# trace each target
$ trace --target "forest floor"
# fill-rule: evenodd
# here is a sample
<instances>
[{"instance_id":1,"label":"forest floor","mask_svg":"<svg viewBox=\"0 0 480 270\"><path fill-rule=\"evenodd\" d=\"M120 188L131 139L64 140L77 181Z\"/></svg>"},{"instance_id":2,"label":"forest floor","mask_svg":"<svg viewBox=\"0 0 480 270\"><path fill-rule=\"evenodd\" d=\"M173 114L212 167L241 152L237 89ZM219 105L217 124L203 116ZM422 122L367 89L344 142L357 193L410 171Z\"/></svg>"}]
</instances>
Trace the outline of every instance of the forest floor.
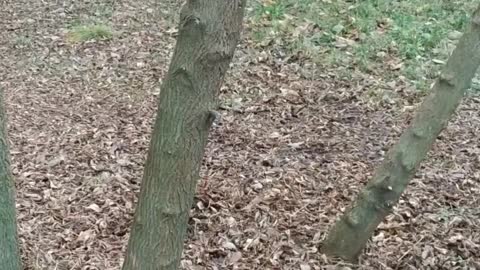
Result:
<instances>
[{"instance_id":1,"label":"forest floor","mask_svg":"<svg viewBox=\"0 0 480 270\"><path fill-rule=\"evenodd\" d=\"M286 25L285 19L274 24L271 14L281 14L277 18L296 18L282 13L288 6L275 7L276 1L265 1L261 8L250 10L243 39L221 92L222 121L213 129L202 169L181 269L480 269L480 97L474 92L469 93L421 167L394 211L380 227L356 266L332 260L318 251L328 229L369 179L385 153L409 122L427 90L418 89L431 83L434 76L418 78L415 67L423 58L416 57L404 62L401 53L375 51L357 64L357 55L366 49L348 50L364 40L361 34L343 37L339 35L329 39L332 55L322 50L325 46L293 47L284 40L296 40L323 32L313 21L289 25L293 28L274 39L278 26ZM154 0L68 1L17 0L4 2L1 9L0 86L5 89L13 172L16 180L18 221L23 260L27 270L113 270L121 267L140 183L161 81L167 68L175 40L177 4ZM374 23L379 33L388 32L390 20ZM332 22L334 32L340 34L346 26ZM445 59L430 61L432 68ZM450 39L455 40L459 34L451 31ZM321 59L350 60L341 63ZM399 52L411 50L399 45ZM318 1L328 5L333 1Z\"/></svg>"}]
</instances>

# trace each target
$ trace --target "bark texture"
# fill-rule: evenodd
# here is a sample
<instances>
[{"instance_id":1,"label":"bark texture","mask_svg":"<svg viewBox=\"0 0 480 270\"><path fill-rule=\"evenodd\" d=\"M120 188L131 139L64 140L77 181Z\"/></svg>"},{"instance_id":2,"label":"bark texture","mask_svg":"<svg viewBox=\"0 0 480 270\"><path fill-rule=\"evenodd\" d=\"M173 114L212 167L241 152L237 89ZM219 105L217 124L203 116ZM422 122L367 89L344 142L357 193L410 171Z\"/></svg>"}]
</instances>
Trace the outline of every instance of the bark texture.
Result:
<instances>
[{"instance_id":1,"label":"bark texture","mask_svg":"<svg viewBox=\"0 0 480 270\"><path fill-rule=\"evenodd\" d=\"M433 87L431 93L423 102L409 128L404 131L399 140L388 153L385 159L374 175L372 180L359 195L352 208L345 213L332 228L323 246L322 251L327 254L340 257L350 261L356 261L361 251L381 221L389 214L410 181L419 165L424 158L439 134L455 111L471 81L480 63L480 6L473 15L471 24L460 41Z\"/></svg>"},{"instance_id":2,"label":"bark texture","mask_svg":"<svg viewBox=\"0 0 480 270\"><path fill-rule=\"evenodd\" d=\"M159 97L158 113L154 127L152 139L144 173L141 190L126 254L123 270L173 270L178 268L188 221L189 211L193 202L195 189L210 127L216 116L217 95L238 43L240 36L246 0L188 0L181 10L179 32L173 57Z\"/></svg>"},{"instance_id":3,"label":"bark texture","mask_svg":"<svg viewBox=\"0 0 480 270\"><path fill-rule=\"evenodd\" d=\"M21 269L21 263L18 245L16 221L15 200L14 192L15 188L13 178L11 174L10 167L9 152L7 140L6 125L6 116L4 106L3 92L0 88L0 269L19 270Z\"/></svg>"}]
</instances>

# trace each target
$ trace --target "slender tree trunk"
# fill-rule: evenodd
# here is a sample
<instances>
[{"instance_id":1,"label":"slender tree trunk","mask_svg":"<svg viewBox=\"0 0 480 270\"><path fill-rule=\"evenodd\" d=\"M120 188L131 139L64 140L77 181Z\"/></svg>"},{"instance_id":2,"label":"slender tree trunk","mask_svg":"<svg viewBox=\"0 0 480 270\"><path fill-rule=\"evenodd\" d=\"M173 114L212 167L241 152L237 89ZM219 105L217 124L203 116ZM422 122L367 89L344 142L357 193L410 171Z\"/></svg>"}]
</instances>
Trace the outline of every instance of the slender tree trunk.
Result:
<instances>
[{"instance_id":1,"label":"slender tree trunk","mask_svg":"<svg viewBox=\"0 0 480 270\"><path fill-rule=\"evenodd\" d=\"M16 216L14 194L15 188L13 178L11 174L10 167L9 152L7 140L6 125L6 115L4 109L3 91L0 88L0 269L19 270L21 269L21 263L17 237Z\"/></svg>"},{"instance_id":2,"label":"slender tree trunk","mask_svg":"<svg viewBox=\"0 0 480 270\"><path fill-rule=\"evenodd\" d=\"M359 195L352 208L343 215L332 228L323 246L322 251L330 255L338 256L351 261L355 261L378 225L391 210L398 200L437 137L455 111L471 81L480 63L480 7L475 12L472 18L472 23L460 41L433 87L431 93L421 105L410 127L404 131L398 142L388 153L385 159L376 172L372 180Z\"/></svg>"},{"instance_id":3,"label":"slender tree trunk","mask_svg":"<svg viewBox=\"0 0 480 270\"><path fill-rule=\"evenodd\" d=\"M240 36L246 0L188 0L181 10L179 32L175 51L159 97L158 113L143 178L141 190L126 254L123 270L172 270L177 269L181 258L183 243L186 232L189 213L193 200L197 180L210 126L217 116L217 96Z\"/></svg>"}]
</instances>

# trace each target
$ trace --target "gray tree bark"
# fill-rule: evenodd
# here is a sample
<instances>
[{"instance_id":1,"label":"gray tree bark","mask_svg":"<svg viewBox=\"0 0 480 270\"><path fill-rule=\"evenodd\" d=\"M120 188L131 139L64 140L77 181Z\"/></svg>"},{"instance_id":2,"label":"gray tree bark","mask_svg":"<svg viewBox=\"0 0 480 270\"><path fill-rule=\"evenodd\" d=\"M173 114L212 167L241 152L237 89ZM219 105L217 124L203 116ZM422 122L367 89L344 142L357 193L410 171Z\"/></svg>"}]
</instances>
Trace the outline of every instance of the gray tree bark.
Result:
<instances>
[{"instance_id":1,"label":"gray tree bark","mask_svg":"<svg viewBox=\"0 0 480 270\"><path fill-rule=\"evenodd\" d=\"M176 270L180 262L189 213L193 201L195 189L210 127L216 116L217 95L240 38L246 0L188 0L181 10L179 32L176 46L169 70L162 87L159 99L158 111L136 211L126 254L123 270Z\"/></svg>"},{"instance_id":2,"label":"gray tree bark","mask_svg":"<svg viewBox=\"0 0 480 270\"><path fill-rule=\"evenodd\" d=\"M374 175L371 181L359 195L352 208L343 215L332 228L321 250L327 254L341 257L347 260L355 261L378 225L391 211L412 178L415 172L441 131L445 126L455 111L477 70L480 63L480 7L474 12L470 27L464 34L433 87L431 93L421 105L411 125L404 132L397 143L388 153L385 159Z\"/></svg>"},{"instance_id":3,"label":"gray tree bark","mask_svg":"<svg viewBox=\"0 0 480 270\"><path fill-rule=\"evenodd\" d=\"M15 187L13 178L11 174L10 166L9 147L8 149L6 126L6 116L4 106L3 89L0 89L0 269L19 270L21 269L21 259L18 244L16 220L15 201Z\"/></svg>"}]
</instances>

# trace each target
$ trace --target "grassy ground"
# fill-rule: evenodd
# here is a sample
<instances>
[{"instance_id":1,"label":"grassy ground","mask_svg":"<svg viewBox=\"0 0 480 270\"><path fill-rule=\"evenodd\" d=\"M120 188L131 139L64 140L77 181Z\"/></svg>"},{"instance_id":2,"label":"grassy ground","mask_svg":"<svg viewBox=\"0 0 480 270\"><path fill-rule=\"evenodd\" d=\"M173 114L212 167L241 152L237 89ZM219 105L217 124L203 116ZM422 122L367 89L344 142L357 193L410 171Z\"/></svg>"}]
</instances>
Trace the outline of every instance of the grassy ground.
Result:
<instances>
[{"instance_id":1,"label":"grassy ground","mask_svg":"<svg viewBox=\"0 0 480 270\"><path fill-rule=\"evenodd\" d=\"M427 90L430 81L444 62L464 28L475 5L475 1L425 1L419 0L397 1L375 0L361 1L299 0L264 0L252 2L251 16L258 27L252 32L254 39L261 45L277 44L289 54L302 54L313 59L322 66L358 70L371 73L381 73L384 79L404 76L420 90Z\"/></svg>"}]
</instances>

